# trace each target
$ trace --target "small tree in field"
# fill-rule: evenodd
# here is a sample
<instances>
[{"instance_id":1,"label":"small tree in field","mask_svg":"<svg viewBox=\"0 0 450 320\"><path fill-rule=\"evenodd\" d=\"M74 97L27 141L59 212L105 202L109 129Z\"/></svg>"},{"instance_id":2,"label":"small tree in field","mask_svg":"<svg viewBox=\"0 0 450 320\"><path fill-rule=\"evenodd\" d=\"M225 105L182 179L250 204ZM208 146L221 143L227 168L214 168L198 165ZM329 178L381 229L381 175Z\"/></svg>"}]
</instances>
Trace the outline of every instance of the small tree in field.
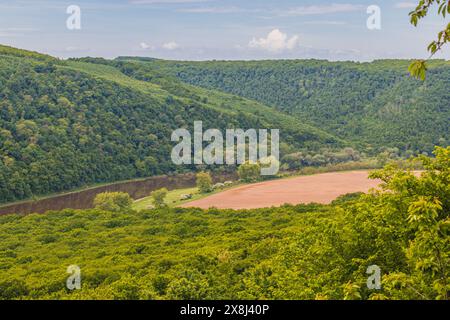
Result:
<instances>
[{"instance_id":1,"label":"small tree in field","mask_svg":"<svg viewBox=\"0 0 450 320\"><path fill-rule=\"evenodd\" d=\"M151 196L153 200L153 203L156 208L162 208L166 206L166 204L164 200L167 195L168 191L166 188L162 188L151 192Z\"/></svg>"},{"instance_id":2,"label":"small tree in field","mask_svg":"<svg viewBox=\"0 0 450 320\"><path fill-rule=\"evenodd\" d=\"M247 162L239 166L238 171L238 175L240 179L246 182L257 181L260 177L260 171L261 169L259 164L257 163L253 163Z\"/></svg>"},{"instance_id":3,"label":"small tree in field","mask_svg":"<svg viewBox=\"0 0 450 320\"><path fill-rule=\"evenodd\" d=\"M207 193L212 191L212 179L210 174L206 172L201 172L196 175L196 184L198 188L200 193Z\"/></svg>"},{"instance_id":4,"label":"small tree in field","mask_svg":"<svg viewBox=\"0 0 450 320\"><path fill-rule=\"evenodd\" d=\"M122 192L106 192L97 194L94 200L94 204L95 208L108 211L118 212L131 209L131 207L133 200L128 193Z\"/></svg>"}]
</instances>

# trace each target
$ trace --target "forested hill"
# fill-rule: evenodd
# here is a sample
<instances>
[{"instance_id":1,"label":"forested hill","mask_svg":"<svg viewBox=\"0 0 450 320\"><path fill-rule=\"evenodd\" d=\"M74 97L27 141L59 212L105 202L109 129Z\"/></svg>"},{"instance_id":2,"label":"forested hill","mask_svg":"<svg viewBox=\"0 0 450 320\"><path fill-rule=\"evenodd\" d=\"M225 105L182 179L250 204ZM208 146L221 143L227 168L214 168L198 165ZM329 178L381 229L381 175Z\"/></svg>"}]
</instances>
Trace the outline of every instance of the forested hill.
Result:
<instances>
[{"instance_id":1,"label":"forested hill","mask_svg":"<svg viewBox=\"0 0 450 320\"><path fill-rule=\"evenodd\" d=\"M189 84L215 89L253 99L288 113L300 119L306 119L312 123L342 138L355 142L371 144L375 149L388 146L397 147L404 151L430 153L434 145L448 145L450 137L450 62L439 60L431 62L426 82L410 79L407 70L410 61L398 60L382 60L369 63L333 62L310 60L251 61L247 62L237 61L186 62L149 59L144 60L135 58L150 68L165 74L175 76ZM124 57L119 61L130 61L130 58Z\"/></svg>"},{"instance_id":2,"label":"forested hill","mask_svg":"<svg viewBox=\"0 0 450 320\"><path fill-rule=\"evenodd\" d=\"M177 167L170 160L171 149L174 144L170 140L172 130L182 127L192 130L193 120L202 120L205 128L268 128L280 128L283 152L294 152L301 149L318 149L322 147L344 147L348 144L323 131L257 102L228 94L187 85L175 78L167 77L142 81L128 76L105 60L102 64L74 61L61 61L49 56L0 45L0 203L8 202L71 189L100 182L107 182L196 169L187 167Z\"/></svg>"},{"instance_id":3,"label":"forested hill","mask_svg":"<svg viewBox=\"0 0 450 320\"><path fill-rule=\"evenodd\" d=\"M281 157L301 151L309 152L353 147L373 155L385 147L399 147L404 155L431 150L434 145L448 145L450 112L450 67L446 61L433 61L427 82L412 80L406 75L407 61L379 61L367 64L316 61L194 62L181 62L150 59L123 58L111 60L89 58L64 61L46 55L0 45L0 203L4 203L73 189L97 183L195 170L195 167L177 167L170 160L172 144L170 137L173 130L182 126L192 130L194 120L202 120L205 128L276 128L281 130Z\"/></svg>"}]
</instances>

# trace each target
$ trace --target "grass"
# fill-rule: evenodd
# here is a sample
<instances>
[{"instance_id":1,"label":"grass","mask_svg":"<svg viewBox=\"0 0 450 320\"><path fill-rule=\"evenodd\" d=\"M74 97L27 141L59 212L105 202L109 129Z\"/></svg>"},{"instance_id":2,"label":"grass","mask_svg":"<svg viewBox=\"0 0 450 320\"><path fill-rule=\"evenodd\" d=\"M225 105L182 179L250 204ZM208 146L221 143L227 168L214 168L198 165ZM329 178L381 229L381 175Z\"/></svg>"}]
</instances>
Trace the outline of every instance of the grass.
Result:
<instances>
[{"instance_id":1,"label":"grass","mask_svg":"<svg viewBox=\"0 0 450 320\"><path fill-rule=\"evenodd\" d=\"M242 185L243 183L236 182L229 186L219 189L217 189L211 192L203 194L199 192L197 187L178 189L173 190L169 191L165 199L165 203L170 207L174 207L207 197L217 193L219 193ZM133 209L138 211L147 209L154 205L151 196L135 200L132 206ZM182 195L186 194L192 194L192 198L188 200L180 200Z\"/></svg>"},{"instance_id":2,"label":"grass","mask_svg":"<svg viewBox=\"0 0 450 320\"><path fill-rule=\"evenodd\" d=\"M176 189L169 191L165 199L165 203L170 207L174 207L183 203L187 203L187 202L192 200L196 200L210 194L200 194L197 187L193 188ZM143 210L148 208L153 205L153 199L149 196L144 198L136 200L133 204L133 209L138 210ZM185 194L191 194L193 195L192 199L183 201L180 200L181 196Z\"/></svg>"}]
</instances>

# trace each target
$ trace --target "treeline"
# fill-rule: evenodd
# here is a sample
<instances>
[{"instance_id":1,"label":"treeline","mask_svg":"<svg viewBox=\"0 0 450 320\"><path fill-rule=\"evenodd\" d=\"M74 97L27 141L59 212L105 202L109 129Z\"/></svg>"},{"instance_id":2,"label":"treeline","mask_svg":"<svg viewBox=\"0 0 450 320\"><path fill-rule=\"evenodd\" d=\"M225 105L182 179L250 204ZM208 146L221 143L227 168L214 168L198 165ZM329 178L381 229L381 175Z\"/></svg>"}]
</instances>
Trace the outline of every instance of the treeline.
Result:
<instances>
[{"instance_id":1,"label":"treeline","mask_svg":"<svg viewBox=\"0 0 450 320\"><path fill-rule=\"evenodd\" d=\"M360 152L350 147L340 149L322 148L318 150L304 150L294 153L286 154L281 158L282 168L284 170L296 170L308 167L322 167L333 166L341 164L347 164L351 165L351 163L360 164L367 163L369 168L373 166L380 168L389 163L407 164L409 159L415 159L415 153L411 150L402 151L398 148L384 147L380 148L376 157L372 157L368 156L367 152ZM423 151L423 155L427 155L429 154Z\"/></svg>"},{"instance_id":2,"label":"treeline","mask_svg":"<svg viewBox=\"0 0 450 320\"><path fill-rule=\"evenodd\" d=\"M234 210L163 208L138 212L112 207L110 211L97 209L81 211L67 210L39 215L10 215L0 217L0 232L2 239L0 246L0 299L419 299L449 299L450 207L450 149L437 148L435 158L421 157L425 170L421 176L390 166L371 175L383 180L382 190L365 195L356 194L343 196L330 205L313 204L251 210ZM67 268L74 265L81 269L81 289L71 291L66 286ZM374 267L380 270L381 287L367 287L368 277L373 274Z\"/></svg>"},{"instance_id":3,"label":"treeline","mask_svg":"<svg viewBox=\"0 0 450 320\"><path fill-rule=\"evenodd\" d=\"M298 152L290 154L285 155L281 160L283 164L283 168L286 170L295 170L300 169L306 167L317 167L321 166L332 165L342 163L360 161L361 159L361 155L358 151L348 147L341 150L336 151L327 149L316 152L310 151Z\"/></svg>"}]
</instances>

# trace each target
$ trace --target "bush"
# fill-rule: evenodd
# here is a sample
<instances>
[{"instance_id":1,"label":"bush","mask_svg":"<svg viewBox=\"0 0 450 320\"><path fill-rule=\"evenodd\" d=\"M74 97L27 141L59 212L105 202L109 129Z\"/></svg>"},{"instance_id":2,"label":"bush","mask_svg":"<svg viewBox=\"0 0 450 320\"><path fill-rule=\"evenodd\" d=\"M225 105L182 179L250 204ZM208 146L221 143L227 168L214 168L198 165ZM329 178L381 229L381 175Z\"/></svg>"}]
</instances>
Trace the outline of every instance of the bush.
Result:
<instances>
[{"instance_id":1,"label":"bush","mask_svg":"<svg viewBox=\"0 0 450 320\"><path fill-rule=\"evenodd\" d=\"M170 283L170 279L162 275L157 275L152 281L152 283L153 287L158 294L161 295L161 296L166 294L166 292L167 288Z\"/></svg>"},{"instance_id":2,"label":"bush","mask_svg":"<svg viewBox=\"0 0 450 320\"><path fill-rule=\"evenodd\" d=\"M131 204L132 206L133 201L128 193L120 192L104 192L106 193L101 193L96 196L94 200L94 204L95 208L108 211L117 212L131 209Z\"/></svg>"},{"instance_id":3,"label":"bush","mask_svg":"<svg viewBox=\"0 0 450 320\"><path fill-rule=\"evenodd\" d=\"M261 175L260 174L261 170L260 169L260 165L257 163L251 163L247 162L239 166L238 171L239 178L244 181L247 182L255 181L259 179Z\"/></svg>"},{"instance_id":4,"label":"bush","mask_svg":"<svg viewBox=\"0 0 450 320\"><path fill-rule=\"evenodd\" d=\"M11 280L7 280L1 283L0 284L0 300L9 300L18 298L22 296L25 296L29 294L29 290L27 286L24 281L15 279Z\"/></svg>"},{"instance_id":5,"label":"bush","mask_svg":"<svg viewBox=\"0 0 450 320\"><path fill-rule=\"evenodd\" d=\"M207 193L212 191L212 179L209 173L205 172L201 172L196 175L196 184L198 188L200 193Z\"/></svg>"},{"instance_id":6,"label":"bush","mask_svg":"<svg viewBox=\"0 0 450 320\"><path fill-rule=\"evenodd\" d=\"M165 202L164 200L167 195L168 191L166 188L162 188L151 192L151 196L153 200L153 203L156 208L161 208L166 206Z\"/></svg>"},{"instance_id":7,"label":"bush","mask_svg":"<svg viewBox=\"0 0 450 320\"><path fill-rule=\"evenodd\" d=\"M111 285L114 297L114 299L119 300L140 300L140 293L141 289L136 279L131 276L127 274L119 280L115 282Z\"/></svg>"}]
</instances>

